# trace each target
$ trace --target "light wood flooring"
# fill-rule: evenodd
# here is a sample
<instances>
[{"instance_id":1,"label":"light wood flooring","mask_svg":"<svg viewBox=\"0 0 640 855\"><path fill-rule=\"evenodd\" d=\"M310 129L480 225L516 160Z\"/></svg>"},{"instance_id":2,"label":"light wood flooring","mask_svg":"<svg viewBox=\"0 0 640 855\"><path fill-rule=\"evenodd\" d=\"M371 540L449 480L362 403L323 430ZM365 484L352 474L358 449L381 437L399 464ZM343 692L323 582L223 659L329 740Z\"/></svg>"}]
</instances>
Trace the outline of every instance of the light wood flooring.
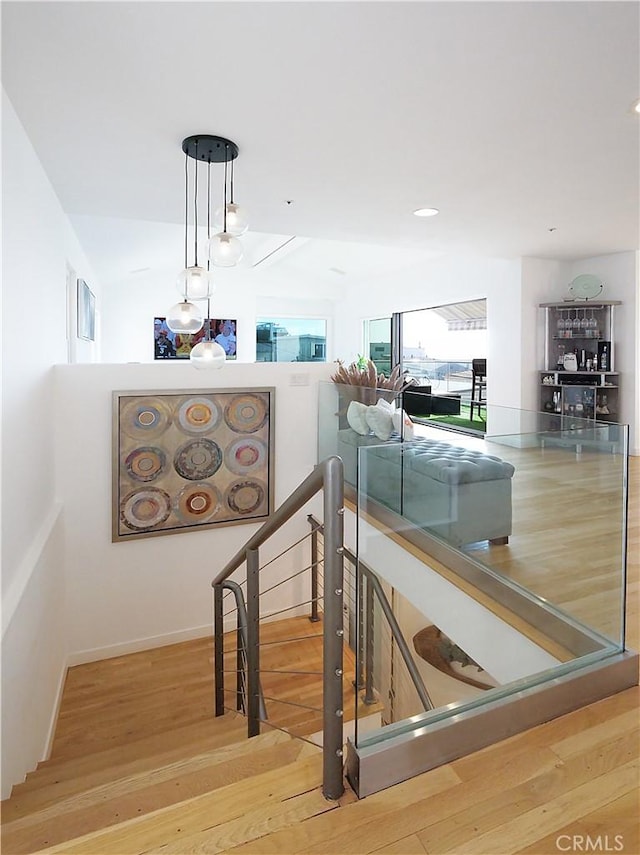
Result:
<instances>
[{"instance_id":1,"label":"light wood flooring","mask_svg":"<svg viewBox=\"0 0 640 855\"><path fill-rule=\"evenodd\" d=\"M508 577L591 628L612 639L619 640L621 632L620 600L624 582L622 568L623 548L621 530L625 511L622 500L623 480L623 458L619 455L592 452L586 448L579 456L572 449L552 447L519 448L506 444L500 437L483 439L456 435L455 443L495 455L513 464L515 471L512 481L513 532L507 545L495 546L485 541L469 546L469 553L490 568ZM638 458L631 458L629 554L638 551L638 533L633 524L638 514ZM420 433L426 437L442 439L442 432L421 426Z\"/></svg>"},{"instance_id":2,"label":"light wood flooring","mask_svg":"<svg viewBox=\"0 0 640 855\"><path fill-rule=\"evenodd\" d=\"M564 851L619 851L632 855L640 854L638 741L639 691L633 688L357 802L348 790L339 802L324 800L319 789L322 758L317 748L275 729L246 741L244 721L233 713L212 720L210 640L205 639L73 668L69 673L52 754L2 806L2 853L45 852L127 855L134 853L234 853L286 855L290 853L367 853L485 855L549 855ZM640 538L639 461L634 458L630 516L629 607L628 644L638 648L638 547Z\"/></svg>"}]
</instances>

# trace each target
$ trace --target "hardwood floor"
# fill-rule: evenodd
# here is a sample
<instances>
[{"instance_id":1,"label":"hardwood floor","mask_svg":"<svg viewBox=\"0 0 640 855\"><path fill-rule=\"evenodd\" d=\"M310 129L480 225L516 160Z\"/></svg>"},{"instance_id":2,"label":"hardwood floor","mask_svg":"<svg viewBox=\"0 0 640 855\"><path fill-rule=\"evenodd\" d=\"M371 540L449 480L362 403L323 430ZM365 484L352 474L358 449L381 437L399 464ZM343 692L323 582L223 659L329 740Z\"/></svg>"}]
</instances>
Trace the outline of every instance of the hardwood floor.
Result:
<instances>
[{"instance_id":1,"label":"hardwood floor","mask_svg":"<svg viewBox=\"0 0 640 855\"><path fill-rule=\"evenodd\" d=\"M637 686L357 802L348 790L339 802L329 802L320 795L321 757L316 748L275 730L247 742L244 722L233 713L217 720L211 718L211 651L209 638L70 668L52 754L3 805L2 848L4 853L45 852L127 855L135 853L234 853L286 855L296 853L355 853L487 855L554 855L562 851L615 851L638 855L639 693ZM628 644L637 649L639 643L638 606L640 523L640 459L632 460L628 581Z\"/></svg>"},{"instance_id":2,"label":"hardwood floor","mask_svg":"<svg viewBox=\"0 0 640 855\"><path fill-rule=\"evenodd\" d=\"M552 447L516 447L500 437L483 439L456 435L455 444L492 454L513 464L512 493L513 532L507 545L499 546L481 542L468 547L469 554L490 568L518 583L591 628L610 638L618 640L622 630L619 605L623 587L623 546L621 532L625 509L622 502L623 480L623 458L619 455L590 451L586 447L579 456L572 449ZM631 458L629 520L633 523L638 513L638 458ZM422 427L419 432L427 438L442 439L442 433ZM638 546L630 531L629 554Z\"/></svg>"}]
</instances>

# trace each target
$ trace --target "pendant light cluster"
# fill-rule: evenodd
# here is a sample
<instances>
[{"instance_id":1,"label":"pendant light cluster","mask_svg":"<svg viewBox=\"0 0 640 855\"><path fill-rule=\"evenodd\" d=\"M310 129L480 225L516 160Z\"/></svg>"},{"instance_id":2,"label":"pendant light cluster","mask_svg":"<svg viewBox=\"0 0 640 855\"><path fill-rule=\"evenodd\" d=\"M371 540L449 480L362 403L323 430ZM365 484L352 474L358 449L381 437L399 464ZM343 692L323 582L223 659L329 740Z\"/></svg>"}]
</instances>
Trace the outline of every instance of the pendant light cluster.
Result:
<instances>
[{"instance_id":1,"label":"pendant light cluster","mask_svg":"<svg viewBox=\"0 0 640 855\"><path fill-rule=\"evenodd\" d=\"M184 268L177 280L177 286L182 299L168 310L166 324L171 331L181 334L195 334L205 327L205 337L191 350L190 359L195 368L222 367L226 358L224 350L211 336L210 300L215 289L211 266L228 267L236 265L242 257L243 248L238 236L247 231L248 223L244 210L234 201L234 162L238 155L238 146L224 137L203 134L186 137L181 144L185 156L185 217ZM207 218L207 252L202 253L198 243L199 170L202 163L206 164L207 184L206 208ZM223 205L215 211L213 226L217 231L212 237L211 208L211 163L224 163L224 180ZM193 179L193 241L192 258L189 260L189 159L195 160ZM196 303L206 300L207 309L205 318Z\"/></svg>"}]
</instances>

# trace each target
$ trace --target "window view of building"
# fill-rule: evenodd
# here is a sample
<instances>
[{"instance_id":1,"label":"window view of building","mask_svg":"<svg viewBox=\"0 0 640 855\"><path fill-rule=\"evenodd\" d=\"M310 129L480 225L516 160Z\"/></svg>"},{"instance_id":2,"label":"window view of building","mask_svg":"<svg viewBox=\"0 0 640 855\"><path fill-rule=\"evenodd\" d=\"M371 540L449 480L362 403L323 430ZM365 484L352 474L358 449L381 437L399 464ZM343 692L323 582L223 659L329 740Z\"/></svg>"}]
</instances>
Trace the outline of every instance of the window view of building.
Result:
<instances>
[{"instance_id":1,"label":"window view of building","mask_svg":"<svg viewBox=\"0 0 640 855\"><path fill-rule=\"evenodd\" d=\"M326 321L322 319L276 318L257 318L256 323L256 362L326 362Z\"/></svg>"}]
</instances>

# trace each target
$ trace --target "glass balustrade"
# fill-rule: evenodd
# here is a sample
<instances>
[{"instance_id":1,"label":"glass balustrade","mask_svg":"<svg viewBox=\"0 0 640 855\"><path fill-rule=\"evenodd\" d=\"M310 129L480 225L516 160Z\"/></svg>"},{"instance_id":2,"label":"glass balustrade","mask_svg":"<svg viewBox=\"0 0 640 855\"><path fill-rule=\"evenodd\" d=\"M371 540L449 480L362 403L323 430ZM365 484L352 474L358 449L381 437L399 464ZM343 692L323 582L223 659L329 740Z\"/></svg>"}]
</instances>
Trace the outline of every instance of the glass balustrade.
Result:
<instances>
[{"instance_id":1,"label":"glass balustrade","mask_svg":"<svg viewBox=\"0 0 640 855\"><path fill-rule=\"evenodd\" d=\"M348 509L345 522L347 542L361 564L356 608L360 684L370 703L359 705L355 744L365 747L408 730L429 724L575 671L624 650L628 427L586 419L488 406L491 435L480 437L415 424L411 441L394 432L384 442L373 430L357 432L346 417L352 391L326 383L320 394L319 457L337 453L344 461ZM427 703L389 620L390 608L428 695ZM367 390L366 407L376 404L376 390Z\"/></svg>"}]
</instances>

